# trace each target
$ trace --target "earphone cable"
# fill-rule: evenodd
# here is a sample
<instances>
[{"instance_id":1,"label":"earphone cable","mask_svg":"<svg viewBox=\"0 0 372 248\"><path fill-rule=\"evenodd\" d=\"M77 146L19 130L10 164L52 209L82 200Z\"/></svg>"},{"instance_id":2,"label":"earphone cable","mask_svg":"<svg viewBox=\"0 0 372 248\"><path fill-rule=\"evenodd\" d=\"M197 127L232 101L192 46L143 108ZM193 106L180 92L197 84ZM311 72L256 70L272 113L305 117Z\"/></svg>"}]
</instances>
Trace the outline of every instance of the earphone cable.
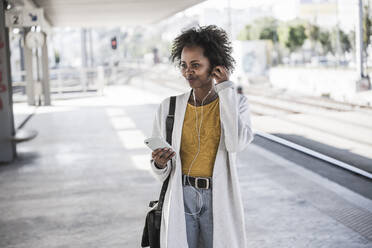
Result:
<instances>
[{"instance_id":1,"label":"earphone cable","mask_svg":"<svg viewBox=\"0 0 372 248\"><path fill-rule=\"evenodd\" d=\"M199 126L199 129L198 126L198 116L196 108L196 102L195 93L193 89L193 95L195 107L194 106L195 113L196 119L195 117L196 124L197 125L195 125L198 138L198 150L193 160L190 165L188 172L187 177L188 182L192 189L197 193L198 197L198 201L200 205L199 204L200 207L198 211L194 213L187 213L185 210L185 214L190 215L196 215L200 213L202 208L203 202L201 195L202 194L193 187L191 185L189 178L191 170L192 167L194 163L200 152L201 144L200 132L201 130L203 118L203 104L205 100L212 91L212 89L211 89L202 101L201 106L201 118Z\"/></svg>"}]
</instances>

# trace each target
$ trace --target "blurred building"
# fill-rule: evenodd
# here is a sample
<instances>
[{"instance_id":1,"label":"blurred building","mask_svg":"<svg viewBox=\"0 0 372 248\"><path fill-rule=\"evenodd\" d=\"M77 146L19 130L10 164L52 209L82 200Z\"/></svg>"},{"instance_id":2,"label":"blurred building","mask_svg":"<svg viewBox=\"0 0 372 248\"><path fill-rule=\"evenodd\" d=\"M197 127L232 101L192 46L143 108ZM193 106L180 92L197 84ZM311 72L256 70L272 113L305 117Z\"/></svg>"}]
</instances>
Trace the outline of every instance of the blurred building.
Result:
<instances>
[{"instance_id":1,"label":"blurred building","mask_svg":"<svg viewBox=\"0 0 372 248\"><path fill-rule=\"evenodd\" d=\"M342 30L349 31L354 29L355 23L356 18L354 9L356 5L354 1L348 0L299 0L297 17L303 19L307 20L320 26L325 27L332 28L338 24Z\"/></svg>"}]
</instances>

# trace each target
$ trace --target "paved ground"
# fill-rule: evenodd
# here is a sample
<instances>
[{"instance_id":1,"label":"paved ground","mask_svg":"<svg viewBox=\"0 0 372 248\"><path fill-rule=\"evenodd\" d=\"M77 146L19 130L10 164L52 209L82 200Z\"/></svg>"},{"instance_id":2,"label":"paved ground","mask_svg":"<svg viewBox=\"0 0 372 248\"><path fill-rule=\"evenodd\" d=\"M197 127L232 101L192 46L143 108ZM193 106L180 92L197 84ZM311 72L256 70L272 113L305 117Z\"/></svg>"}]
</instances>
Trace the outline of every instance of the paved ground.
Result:
<instances>
[{"instance_id":1,"label":"paved ground","mask_svg":"<svg viewBox=\"0 0 372 248\"><path fill-rule=\"evenodd\" d=\"M25 126L36 129L40 132L35 140L18 145L19 157L15 163L0 166L0 247L8 248L101 247L138 247L148 201L157 197L160 185L151 175L148 165L150 152L143 144L143 139L150 135L153 115L157 105L164 97L175 93L175 90L158 89L143 90L139 87L125 86L114 86L107 89L104 97L95 97L57 101L50 107L39 107L35 116ZM252 144L239 158L241 162L240 176L246 215L249 247L344 248L372 247L372 201L269 151L261 145ZM15 106L18 121L29 110L26 106Z\"/></svg>"}]
</instances>

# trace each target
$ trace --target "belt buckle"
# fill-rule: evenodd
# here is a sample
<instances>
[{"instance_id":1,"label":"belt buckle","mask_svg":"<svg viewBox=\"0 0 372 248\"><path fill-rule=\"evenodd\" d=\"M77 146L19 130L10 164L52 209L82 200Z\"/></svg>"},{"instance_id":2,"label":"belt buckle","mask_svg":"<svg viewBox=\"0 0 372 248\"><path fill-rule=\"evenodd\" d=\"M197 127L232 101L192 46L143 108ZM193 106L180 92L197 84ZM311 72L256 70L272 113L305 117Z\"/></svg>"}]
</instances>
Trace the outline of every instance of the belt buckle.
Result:
<instances>
[{"instance_id":1,"label":"belt buckle","mask_svg":"<svg viewBox=\"0 0 372 248\"><path fill-rule=\"evenodd\" d=\"M209 187L209 180L205 178L200 178L196 177L195 180L195 187L198 189L208 189ZM202 188L199 188L198 185L198 180L201 180L199 179L204 180L205 180L206 184L206 186Z\"/></svg>"}]
</instances>

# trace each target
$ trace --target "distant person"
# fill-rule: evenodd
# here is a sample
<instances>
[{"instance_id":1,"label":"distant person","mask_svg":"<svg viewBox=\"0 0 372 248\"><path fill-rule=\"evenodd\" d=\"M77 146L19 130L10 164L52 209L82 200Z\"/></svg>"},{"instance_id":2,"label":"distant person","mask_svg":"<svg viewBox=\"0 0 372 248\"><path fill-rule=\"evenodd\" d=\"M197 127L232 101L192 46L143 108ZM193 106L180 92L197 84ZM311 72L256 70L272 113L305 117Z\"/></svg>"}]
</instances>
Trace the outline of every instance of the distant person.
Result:
<instances>
[{"instance_id":1,"label":"distant person","mask_svg":"<svg viewBox=\"0 0 372 248\"><path fill-rule=\"evenodd\" d=\"M158 55L158 50L157 48L153 48L152 52L153 50L153 63L156 64L160 63L159 54Z\"/></svg>"},{"instance_id":2,"label":"distant person","mask_svg":"<svg viewBox=\"0 0 372 248\"><path fill-rule=\"evenodd\" d=\"M246 248L245 221L243 207L238 179L236 154L248 145L253 139L247 98L243 95L237 94L234 83L228 80L230 73L234 68L234 60L231 55L232 48L225 31L215 26L205 26L197 28L191 28L181 33L173 42L171 54L171 60L179 66L182 75L189 83L191 90L183 94L177 96L173 134L172 145L175 150L157 149L152 154L152 169L160 180L165 180L169 174L171 175L163 207L160 242L162 248L196 248L200 247L211 248ZM166 137L165 123L169 108L170 98L166 98L160 105L155 116L152 135ZM172 158L173 166L169 163Z\"/></svg>"},{"instance_id":3,"label":"distant person","mask_svg":"<svg viewBox=\"0 0 372 248\"><path fill-rule=\"evenodd\" d=\"M239 94L243 94L243 87L242 86L238 86L237 89L237 93Z\"/></svg>"}]
</instances>

